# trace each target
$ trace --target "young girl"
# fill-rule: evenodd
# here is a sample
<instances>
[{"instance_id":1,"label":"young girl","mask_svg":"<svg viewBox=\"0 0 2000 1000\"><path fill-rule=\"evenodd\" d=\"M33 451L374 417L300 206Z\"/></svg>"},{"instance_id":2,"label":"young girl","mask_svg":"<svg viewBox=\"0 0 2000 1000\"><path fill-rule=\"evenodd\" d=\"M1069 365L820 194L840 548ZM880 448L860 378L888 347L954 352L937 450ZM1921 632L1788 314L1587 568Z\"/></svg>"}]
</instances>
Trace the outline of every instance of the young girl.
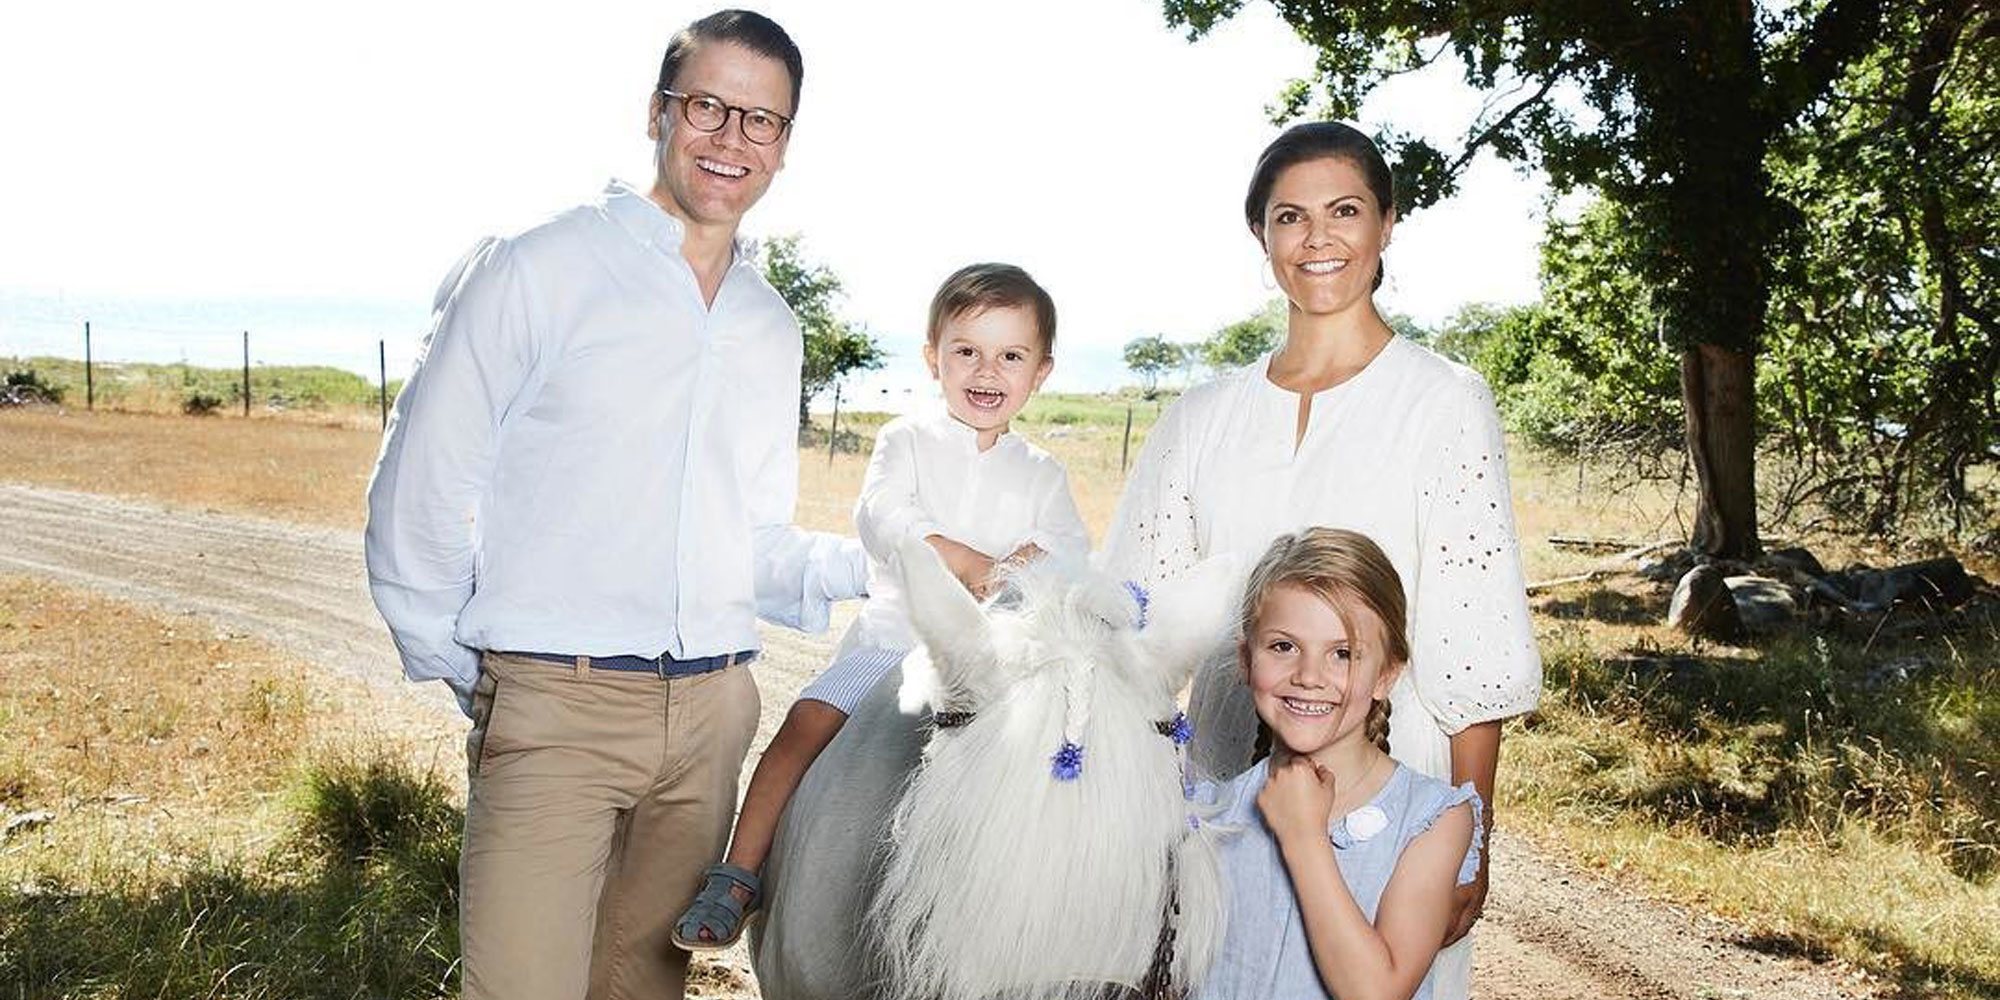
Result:
<instances>
[{"instance_id":1,"label":"young girl","mask_svg":"<svg viewBox=\"0 0 2000 1000\"><path fill-rule=\"evenodd\" d=\"M1260 723L1258 750L1266 756L1224 788L1219 823L1242 830L1218 844L1230 910L1222 952L1201 991L1201 997L1430 998L1430 968L1454 917L1454 888L1473 880L1479 867L1479 800L1470 783L1456 788L1400 764L1387 754L1389 691L1409 656L1403 591L1396 570L1371 539L1350 531L1316 528L1278 538L1252 573L1242 602L1240 661Z\"/></svg>"}]
</instances>

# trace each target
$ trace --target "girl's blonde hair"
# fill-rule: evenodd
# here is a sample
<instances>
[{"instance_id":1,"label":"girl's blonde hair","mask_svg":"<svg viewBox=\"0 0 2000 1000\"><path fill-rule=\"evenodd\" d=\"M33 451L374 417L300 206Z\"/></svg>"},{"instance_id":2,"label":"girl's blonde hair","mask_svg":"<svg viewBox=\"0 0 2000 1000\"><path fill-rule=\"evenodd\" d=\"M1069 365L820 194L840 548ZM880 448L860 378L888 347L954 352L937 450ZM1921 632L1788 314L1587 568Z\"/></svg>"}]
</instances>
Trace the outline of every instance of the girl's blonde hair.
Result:
<instances>
[{"instance_id":1,"label":"girl's blonde hair","mask_svg":"<svg viewBox=\"0 0 2000 1000\"><path fill-rule=\"evenodd\" d=\"M1280 536L1274 541L1249 576L1239 611L1239 632L1247 665L1248 650L1265 597L1279 585L1297 586L1324 599L1340 617L1353 647L1366 644L1349 609L1354 601L1368 609L1381 624L1385 671L1399 668L1409 661L1405 593L1396 569L1376 543L1361 533L1343 529L1316 527ZM1387 753L1390 707L1386 698L1373 702L1367 721L1366 736ZM1271 735L1260 719L1254 760L1269 754Z\"/></svg>"}]
</instances>

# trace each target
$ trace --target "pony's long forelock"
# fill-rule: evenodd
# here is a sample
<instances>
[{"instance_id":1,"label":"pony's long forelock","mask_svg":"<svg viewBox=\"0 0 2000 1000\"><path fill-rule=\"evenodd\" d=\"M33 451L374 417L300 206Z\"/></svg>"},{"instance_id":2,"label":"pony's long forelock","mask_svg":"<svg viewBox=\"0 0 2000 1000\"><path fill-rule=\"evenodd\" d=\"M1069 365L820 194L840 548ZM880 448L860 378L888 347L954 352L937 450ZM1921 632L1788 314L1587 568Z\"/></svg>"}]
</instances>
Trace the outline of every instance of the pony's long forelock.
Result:
<instances>
[{"instance_id":1,"label":"pony's long forelock","mask_svg":"<svg viewBox=\"0 0 2000 1000\"><path fill-rule=\"evenodd\" d=\"M1170 892L1177 894L1179 914L1174 975L1189 984L1206 968L1219 939L1220 892L1211 850L1187 822L1175 745L1154 727L1174 712L1171 687L1156 677L1132 639L1138 612L1123 587L1074 565L1045 560L1009 578L1009 608L989 611L992 660L983 666L1005 675L1005 690L983 703L935 706L977 713L971 724L935 734L891 821L889 858L869 918L877 932L879 973L889 995L896 998L1055 1000L1099 995L1106 982L1136 986L1151 962ZM1067 741L1084 748L1074 780L1057 780L1050 757ZM999 690L986 684L942 683L939 694ZM938 661L931 670L949 676L955 665Z\"/></svg>"}]
</instances>

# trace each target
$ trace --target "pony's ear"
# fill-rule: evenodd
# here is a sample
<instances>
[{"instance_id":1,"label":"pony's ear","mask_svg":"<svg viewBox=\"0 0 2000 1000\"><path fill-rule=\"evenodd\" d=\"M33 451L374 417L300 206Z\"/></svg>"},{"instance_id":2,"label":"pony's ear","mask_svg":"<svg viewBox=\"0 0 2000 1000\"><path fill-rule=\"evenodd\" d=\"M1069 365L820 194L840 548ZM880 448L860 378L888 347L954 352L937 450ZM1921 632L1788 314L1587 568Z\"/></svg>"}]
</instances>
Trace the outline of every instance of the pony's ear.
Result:
<instances>
[{"instance_id":1,"label":"pony's ear","mask_svg":"<svg viewBox=\"0 0 2000 1000\"><path fill-rule=\"evenodd\" d=\"M898 555L912 626L929 653L936 676L939 697L948 703L957 701L971 688L967 680L990 672L996 655L986 616L965 586L949 572L941 557L928 543L916 538L901 544Z\"/></svg>"},{"instance_id":2,"label":"pony's ear","mask_svg":"<svg viewBox=\"0 0 2000 1000\"><path fill-rule=\"evenodd\" d=\"M1161 674L1171 690L1177 690L1188 681L1196 667L1233 642L1233 622L1247 570L1241 557L1223 554L1203 561L1176 577L1156 587L1147 597L1144 627L1137 638L1147 657Z\"/></svg>"}]
</instances>

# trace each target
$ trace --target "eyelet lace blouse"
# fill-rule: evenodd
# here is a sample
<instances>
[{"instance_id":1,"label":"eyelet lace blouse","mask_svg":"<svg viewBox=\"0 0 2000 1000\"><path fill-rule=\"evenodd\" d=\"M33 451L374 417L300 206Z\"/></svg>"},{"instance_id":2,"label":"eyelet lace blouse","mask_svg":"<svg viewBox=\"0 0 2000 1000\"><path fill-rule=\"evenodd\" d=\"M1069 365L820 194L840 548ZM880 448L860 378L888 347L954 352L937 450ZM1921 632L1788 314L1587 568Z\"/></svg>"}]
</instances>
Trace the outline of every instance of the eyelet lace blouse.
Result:
<instances>
[{"instance_id":1,"label":"eyelet lace blouse","mask_svg":"<svg viewBox=\"0 0 2000 1000\"><path fill-rule=\"evenodd\" d=\"M1392 695L1391 743L1394 756L1427 775L1450 777L1449 735L1471 724L1527 713L1538 701L1542 671L1528 612L1511 507L1502 433L1491 393L1477 373L1397 336L1355 377L1315 395L1305 433L1297 436L1298 396L1267 379L1270 355L1186 392L1153 427L1127 484L1100 560L1107 570L1150 587L1211 556L1234 553L1251 562L1281 533L1317 526L1347 528L1369 535L1393 561L1407 593L1412 660ZM1224 780L1248 767L1257 723L1235 661L1232 635L1197 673L1190 713L1196 727L1195 764L1208 775Z\"/></svg>"}]
</instances>

